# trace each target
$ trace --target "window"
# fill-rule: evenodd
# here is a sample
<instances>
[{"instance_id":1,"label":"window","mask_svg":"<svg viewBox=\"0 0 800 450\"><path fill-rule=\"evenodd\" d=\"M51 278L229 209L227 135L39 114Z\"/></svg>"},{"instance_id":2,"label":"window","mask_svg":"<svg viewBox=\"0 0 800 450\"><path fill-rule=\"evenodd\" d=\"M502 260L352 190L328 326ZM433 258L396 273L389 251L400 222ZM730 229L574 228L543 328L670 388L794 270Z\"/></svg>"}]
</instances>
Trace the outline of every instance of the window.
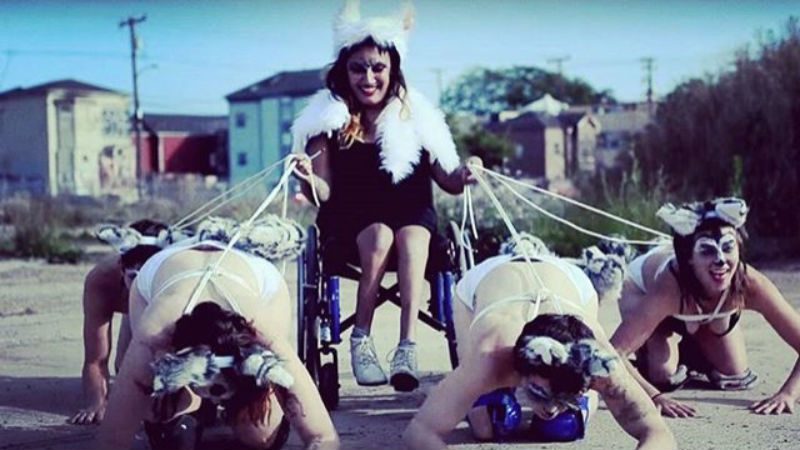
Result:
<instances>
[{"instance_id":1,"label":"window","mask_svg":"<svg viewBox=\"0 0 800 450\"><path fill-rule=\"evenodd\" d=\"M246 166L247 164L247 153L241 152L237 154L237 162L239 166Z\"/></svg>"},{"instance_id":2,"label":"window","mask_svg":"<svg viewBox=\"0 0 800 450\"><path fill-rule=\"evenodd\" d=\"M247 117L245 113L237 113L235 116L235 124L237 128L244 128L246 125L247 120L246 119Z\"/></svg>"}]
</instances>

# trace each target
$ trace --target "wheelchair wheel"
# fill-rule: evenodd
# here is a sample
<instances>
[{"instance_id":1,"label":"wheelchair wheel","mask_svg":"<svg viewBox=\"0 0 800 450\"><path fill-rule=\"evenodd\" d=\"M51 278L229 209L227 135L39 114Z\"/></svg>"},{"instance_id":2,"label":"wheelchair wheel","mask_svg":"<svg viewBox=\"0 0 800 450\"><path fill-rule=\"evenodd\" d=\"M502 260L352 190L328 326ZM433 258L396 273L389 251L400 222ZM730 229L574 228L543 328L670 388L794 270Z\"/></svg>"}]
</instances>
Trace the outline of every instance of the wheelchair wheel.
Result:
<instances>
[{"instance_id":1,"label":"wheelchair wheel","mask_svg":"<svg viewBox=\"0 0 800 450\"><path fill-rule=\"evenodd\" d=\"M303 328L299 333L303 348L297 348L307 369L313 380L317 381L320 360L319 339L317 335L317 321L319 314L320 290L320 263L318 255L318 232L316 227L312 225L308 229L306 248L304 252L302 272L304 276L303 285L303 294L302 317L298 317Z\"/></svg>"},{"instance_id":2,"label":"wheelchair wheel","mask_svg":"<svg viewBox=\"0 0 800 450\"><path fill-rule=\"evenodd\" d=\"M339 402L339 387L338 370L336 364L329 362L320 367L318 375L318 381L320 394L324 404L329 411L337 409Z\"/></svg>"}]
</instances>

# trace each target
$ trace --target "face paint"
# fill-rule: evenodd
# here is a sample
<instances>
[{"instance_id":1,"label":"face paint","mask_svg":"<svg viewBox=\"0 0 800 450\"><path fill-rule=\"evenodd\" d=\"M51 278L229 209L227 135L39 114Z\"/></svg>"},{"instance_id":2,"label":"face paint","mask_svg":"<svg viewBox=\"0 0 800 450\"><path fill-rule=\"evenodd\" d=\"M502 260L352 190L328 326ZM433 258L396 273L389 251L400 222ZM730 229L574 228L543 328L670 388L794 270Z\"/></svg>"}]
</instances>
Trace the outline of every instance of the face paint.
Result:
<instances>
[{"instance_id":1,"label":"face paint","mask_svg":"<svg viewBox=\"0 0 800 450\"><path fill-rule=\"evenodd\" d=\"M525 386L525 390L530 399L535 402L540 403L544 405L557 407L559 410L572 409L579 409L578 402L579 395L572 397L557 398L541 386L532 382Z\"/></svg>"},{"instance_id":2,"label":"face paint","mask_svg":"<svg viewBox=\"0 0 800 450\"><path fill-rule=\"evenodd\" d=\"M714 258L715 262L724 263L726 257L732 254L736 249L737 244L734 232L730 231L723 234L718 240L710 237L700 237L695 241L694 250L694 255L705 259Z\"/></svg>"}]
</instances>

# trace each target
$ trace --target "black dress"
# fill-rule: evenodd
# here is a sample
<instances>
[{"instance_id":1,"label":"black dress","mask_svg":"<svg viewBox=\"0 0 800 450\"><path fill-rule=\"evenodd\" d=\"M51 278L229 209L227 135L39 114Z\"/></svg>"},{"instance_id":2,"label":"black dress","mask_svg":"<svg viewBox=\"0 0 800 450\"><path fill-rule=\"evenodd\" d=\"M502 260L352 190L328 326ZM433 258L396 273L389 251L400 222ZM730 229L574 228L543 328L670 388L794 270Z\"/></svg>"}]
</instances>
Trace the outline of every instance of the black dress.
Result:
<instances>
[{"instance_id":1,"label":"black dress","mask_svg":"<svg viewBox=\"0 0 800 450\"><path fill-rule=\"evenodd\" d=\"M437 225L437 218L433 203L432 182L432 167L428 152L423 150L420 160L414 167L413 172L396 184L392 181L391 174L381 168L380 149L377 144L356 142L348 149L335 149L330 156L332 184L330 199L321 205L317 218L317 223L324 240L330 238L347 241L354 241L359 232L373 223L382 223L394 230L410 225L418 225L427 229L434 235Z\"/></svg>"}]
</instances>

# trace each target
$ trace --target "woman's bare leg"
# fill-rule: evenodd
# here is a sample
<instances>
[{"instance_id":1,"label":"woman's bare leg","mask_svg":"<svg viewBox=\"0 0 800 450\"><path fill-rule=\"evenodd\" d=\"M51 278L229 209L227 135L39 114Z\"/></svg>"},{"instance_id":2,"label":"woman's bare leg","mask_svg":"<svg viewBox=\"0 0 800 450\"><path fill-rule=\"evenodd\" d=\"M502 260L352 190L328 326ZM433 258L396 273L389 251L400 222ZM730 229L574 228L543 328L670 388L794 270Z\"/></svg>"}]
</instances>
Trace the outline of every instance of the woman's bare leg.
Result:
<instances>
[{"instance_id":1,"label":"woman's bare leg","mask_svg":"<svg viewBox=\"0 0 800 450\"><path fill-rule=\"evenodd\" d=\"M388 256L394 242L394 236L392 230L384 224L375 223L367 227L359 233L356 239L362 273L359 281L357 293L357 303L355 319L355 326L368 332L371 326L377 301L378 290L388 263Z\"/></svg>"},{"instance_id":2,"label":"woman's bare leg","mask_svg":"<svg viewBox=\"0 0 800 450\"><path fill-rule=\"evenodd\" d=\"M398 280L401 303L400 340L414 341L417 321L417 316L423 300L425 280L424 276L429 252L430 232L424 227L413 225L402 228L395 234L398 259Z\"/></svg>"}]
</instances>

